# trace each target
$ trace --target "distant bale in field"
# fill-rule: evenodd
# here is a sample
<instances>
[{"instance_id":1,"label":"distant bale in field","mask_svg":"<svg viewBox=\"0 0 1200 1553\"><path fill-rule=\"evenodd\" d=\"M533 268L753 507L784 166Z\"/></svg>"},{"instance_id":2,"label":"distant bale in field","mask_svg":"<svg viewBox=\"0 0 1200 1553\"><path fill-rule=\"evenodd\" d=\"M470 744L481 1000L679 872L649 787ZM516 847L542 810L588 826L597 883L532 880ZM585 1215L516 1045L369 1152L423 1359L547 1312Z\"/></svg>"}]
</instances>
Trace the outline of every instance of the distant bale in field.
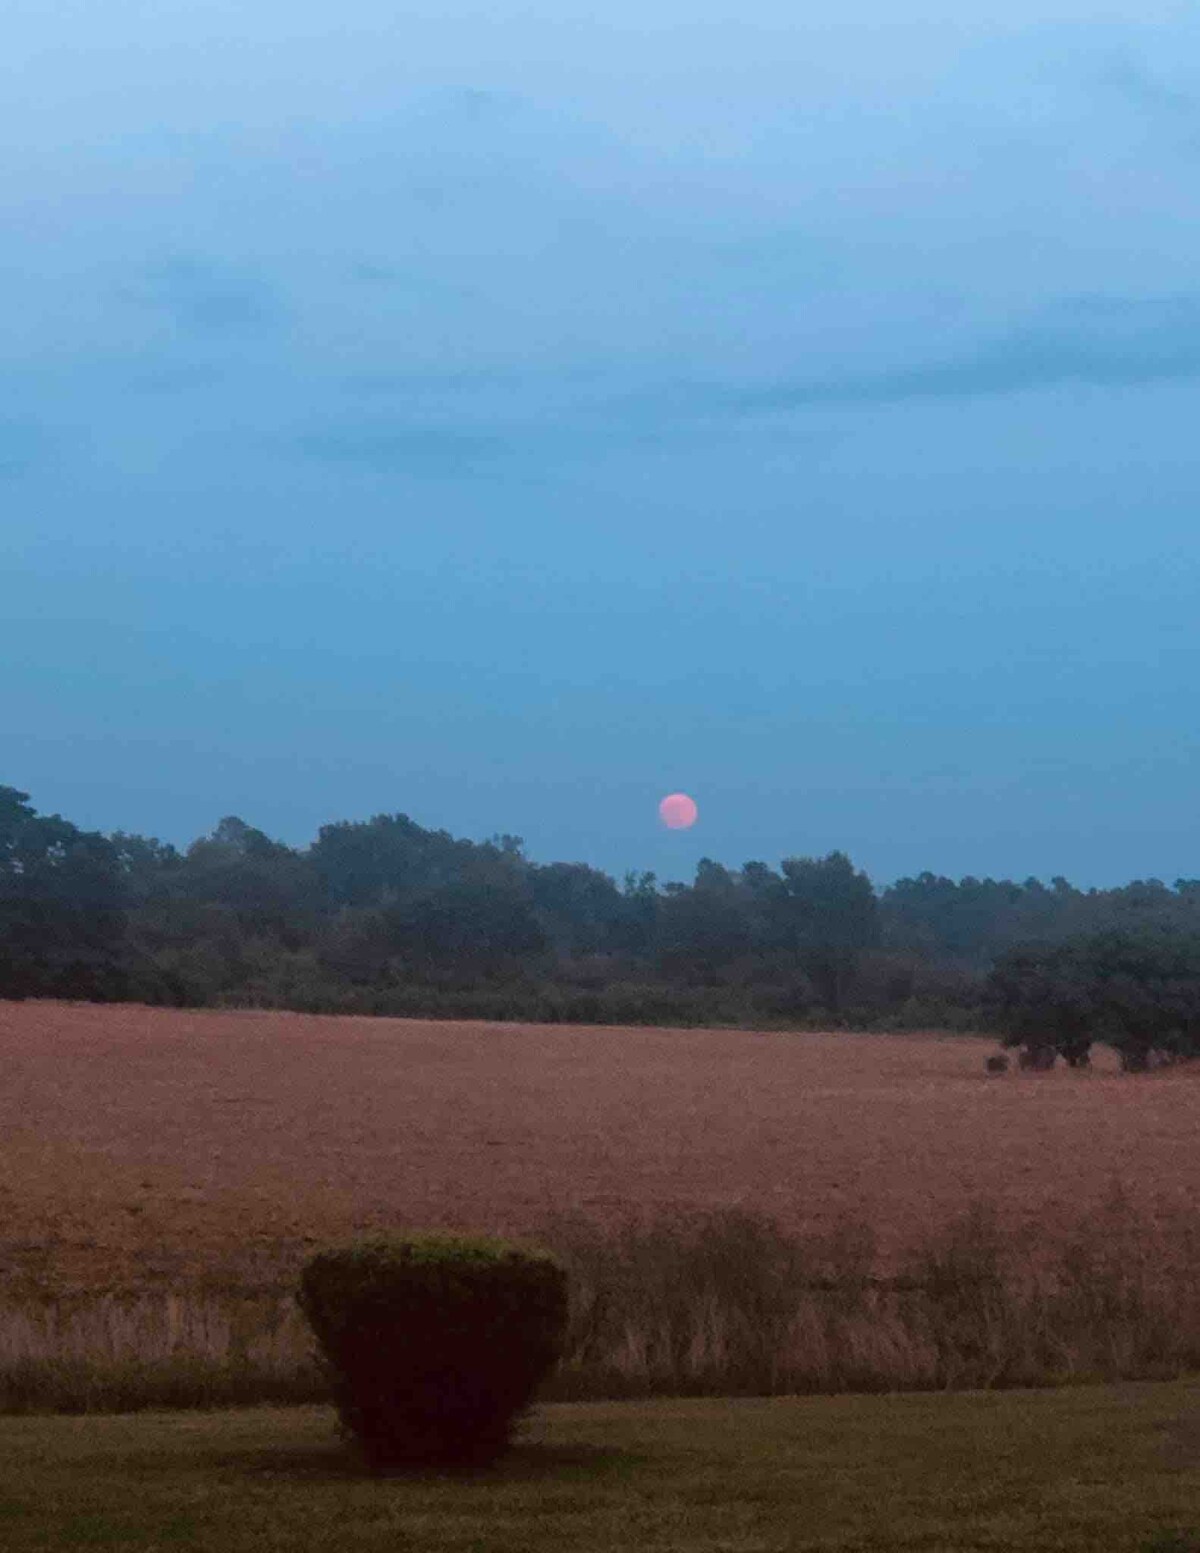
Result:
<instances>
[{"instance_id":1,"label":"distant bale in field","mask_svg":"<svg viewBox=\"0 0 1200 1553\"><path fill-rule=\"evenodd\" d=\"M1023 1047L1018 1054L1018 1065L1021 1070L1039 1072L1051 1071L1057 1062L1058 1052L1051 1046L1037 1046L1035 1047Z\"/></svg>"},{"instance_id":2,"label":"distant bale in field","mask_svg":"<svg viewBox=\"0 0 1200 1553\"><path fill-rule=\"evenodd\" d=\"M985 1061L985 1071L989 1074L1003 1074L1008 1072L1010 1064L1007 1056L1003 1054L994 1054L987 1057Z\"/></svg>"},{"instance_id":3,"label":"distant bale in field","mask_svg":"<svg viewBox=\"0 0 1200 1553\"><path fill-rule=\"evenodd\" d=\"M1142 1050L1125 1048L1120 1051L1120 1063L1122 1072L1131 1073L1145 1073L1165 1070L1181 1065L1181 1059L1177 1054L1161 1049Z\"/></svg>"}]
</instances>

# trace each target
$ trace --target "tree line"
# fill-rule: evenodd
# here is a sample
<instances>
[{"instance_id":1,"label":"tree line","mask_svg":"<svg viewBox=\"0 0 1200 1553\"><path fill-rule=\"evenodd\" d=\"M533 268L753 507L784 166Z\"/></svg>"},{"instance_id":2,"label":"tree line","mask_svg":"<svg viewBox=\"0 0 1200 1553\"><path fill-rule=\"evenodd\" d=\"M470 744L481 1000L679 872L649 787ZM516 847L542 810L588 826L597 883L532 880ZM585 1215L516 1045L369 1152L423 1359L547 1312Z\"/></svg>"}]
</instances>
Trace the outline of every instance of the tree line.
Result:
<instances>
[{"instance_id":1,"label":"tree line","mask_svg":"<svg viewBox=\"0 0 1200 1553\"><path fill-rule=\"evenodd\" d=\"M85 832L60 816L37 813L26 793L0 786L0 997L58 997L193 1006L258 1006L321 1012L511 1018L584 1022L999 1029L1014 1043L1045 1043L1068 1057L1075 1030L1115 1037L1129 1024L1146 1052L1187 1047L1200 1027L1187 1001L1200 986L1200 880L1139 881L1110 890L1079 890L1064 880L951 879L926 872L879 889L840 851L730 869L705 858L688 884L633 871L619 881L583 863L533 863L513 835L473 843L393 813L324 825L311 845L294 849L234 816L182 849L141 834Z\"/></svg>"}]
</instances>

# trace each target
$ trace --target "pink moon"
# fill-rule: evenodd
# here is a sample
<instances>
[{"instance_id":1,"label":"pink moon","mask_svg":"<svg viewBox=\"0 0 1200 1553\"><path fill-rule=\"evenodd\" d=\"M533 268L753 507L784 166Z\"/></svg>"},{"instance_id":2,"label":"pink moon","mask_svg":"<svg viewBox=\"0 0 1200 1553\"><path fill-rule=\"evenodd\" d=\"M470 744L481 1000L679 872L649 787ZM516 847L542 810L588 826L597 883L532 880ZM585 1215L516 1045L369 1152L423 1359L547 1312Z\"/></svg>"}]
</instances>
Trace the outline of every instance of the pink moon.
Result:
<instances>
[{"instance_id":1,"label":"pink moon","mask_svg":"<svg viewBox=\"0 0 1200 1553\"><path fill-rule=\"evenodd\" d=\"M684 793L672 793L662 799L658 806L661 820L670 829L677 830L690 828L696 821L698 816L698 808L694 800Z\"/></svg>"}]
</instances>

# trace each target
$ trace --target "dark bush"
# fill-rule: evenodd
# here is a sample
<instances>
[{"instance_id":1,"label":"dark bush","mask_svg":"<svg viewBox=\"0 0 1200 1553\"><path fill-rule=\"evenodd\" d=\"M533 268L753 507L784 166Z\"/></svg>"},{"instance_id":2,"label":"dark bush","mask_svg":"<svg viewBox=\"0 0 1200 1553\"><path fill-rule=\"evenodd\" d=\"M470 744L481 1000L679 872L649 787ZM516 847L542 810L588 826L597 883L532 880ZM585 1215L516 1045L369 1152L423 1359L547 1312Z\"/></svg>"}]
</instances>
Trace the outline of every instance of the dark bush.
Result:
<instances>
[{"instance_id":1,"label":"dark bush","mask_svg":"<svg viewBox=\"0 0 1200 1553\"><path fill-rule=\"evenodd\" d=\"M1124 1071L1143 1072L1166 1061L1184 1060L1200 1055L1200 935L1154 928L1135 932L1108 931L1055 944L1029 945L1012 949L997 959L986 986L991 1017L1004 1033L1006 1046L1023 1046L1027 1066L1052 1065L1055 1052L1062 1055L1072 1067L1086 1067L1092 1040L1103 1040L1119 1053Z\"/></svg>"},{"instance_id":2,"label":"dark bush","mask_svg":"<svg viewBox=\"0 0 1200 1553\"><path fill-rule=\"evenodd\" d=\"M344 1431L356 1441L371 1467L485 1465L508 1445L514 1423L560 1355L568 1311L567 1273L551 1255L497 1241L419 1235L371 1239L316 1254L301 1271L299 1304L315 1334L320 1357Z\"/></svg>"}]
</instances>

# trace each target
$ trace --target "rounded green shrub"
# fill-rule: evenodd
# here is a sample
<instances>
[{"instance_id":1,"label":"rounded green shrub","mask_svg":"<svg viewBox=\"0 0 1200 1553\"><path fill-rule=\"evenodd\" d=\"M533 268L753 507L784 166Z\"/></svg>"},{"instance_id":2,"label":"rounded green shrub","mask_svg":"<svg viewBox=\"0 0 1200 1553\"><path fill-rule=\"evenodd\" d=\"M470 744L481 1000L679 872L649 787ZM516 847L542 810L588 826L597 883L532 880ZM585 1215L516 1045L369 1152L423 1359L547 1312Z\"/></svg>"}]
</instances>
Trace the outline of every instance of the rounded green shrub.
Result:
<instances>
[{"instance_id":1,"label":"rounded green shrub","mask_svg":"<svg viewBox=\"0 0 1200 1553\"><path fill-rule=\"evenodd\" d=\"M508 1443L514 1423L560 1355L568 1312L567 1276L562 1266L549 1254L494 1240L413 1235L369 1239L316 1253L302 1269L298 1302L314 1333L320 1357L344 1431L356 1441L371 1467L480 1465L492 1460Z\"/></svg>"}]
</instances>

